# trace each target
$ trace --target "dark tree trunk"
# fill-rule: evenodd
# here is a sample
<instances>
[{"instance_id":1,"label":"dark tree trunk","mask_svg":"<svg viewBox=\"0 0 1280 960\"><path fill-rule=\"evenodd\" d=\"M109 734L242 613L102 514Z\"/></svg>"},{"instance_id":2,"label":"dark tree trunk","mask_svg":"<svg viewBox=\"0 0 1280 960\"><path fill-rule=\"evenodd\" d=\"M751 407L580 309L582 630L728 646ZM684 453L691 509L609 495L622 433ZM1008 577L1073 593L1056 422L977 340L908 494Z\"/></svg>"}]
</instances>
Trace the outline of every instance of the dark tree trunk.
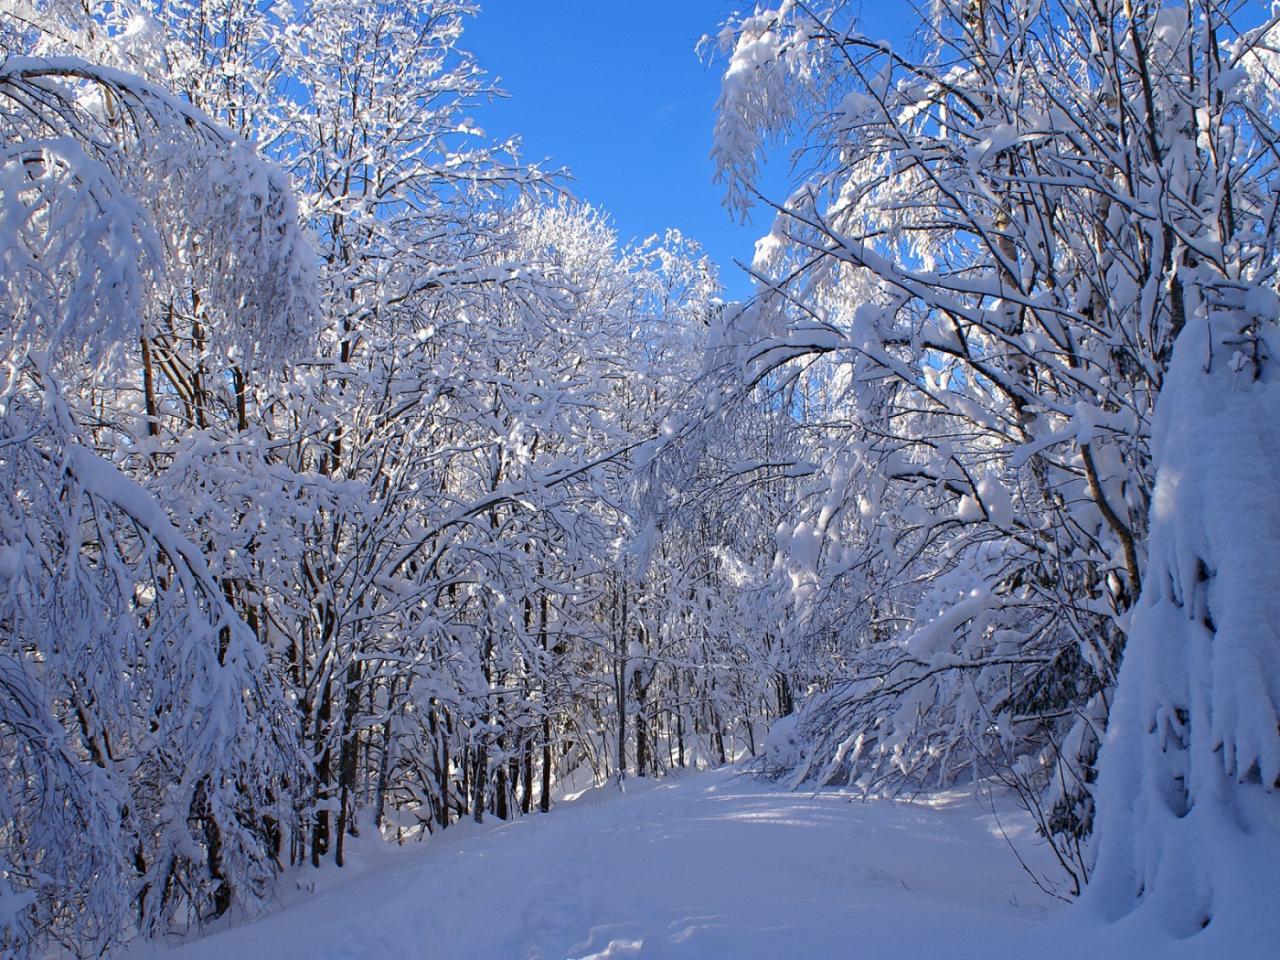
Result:
<instances>
[{"instance_id":1,"label":"dark tree trunk","mask_svg":"<svg viewBox=\"0 0 1280 960\"><path fill-rule=\"evenodd\" d=\"M521 812L526 815L530 813L532 807L533 789L533 753L531 744L526 740L523 750L522 758L523 762L523 791L521 799Z\"/></svg>"},{"instance_id":2,"label":"dark tree trunk","mask_svg":"<svg viewBox=\"0 0 1280 960\"><path fill-rule=\"evenodd\" d=\"M551 724L549 718L544 718L543 725L543 740L540 803L540 810L544 813L549 812L551 805L551 792L553 760L553 750L551 742Z\"/></svg>"},{"instance_id":3,"label":"dark tree trunk","mask_svg":"<svg viewBox=\"0 0 1280 960\"><path fill-rule=\"evenodd\" d=\"M380 829L385 825L385 811L386 795L390 770L390 755L393 739L393 721L398 681L399 677L393 677L388 689L387 708L386 718L383 723L382 734L374 802L376 826Z\"/></svg>"},{"instance_id":4,"label":"dark tree trunk","mask_svg":"<svg viewBox=\"0 0 1280 960\"><path fill-rule=\"evenodd\" d=\"M476 749L473 776L472 810L474 821L478 824L483 822L486 797L488 766L488 749L482 746Z\"/></svg>"},{"instance_id":5,"label":"dark tree trunk","mask_svg":"<svg viewBox=\"0 0 1280 960\"><path fill-rule=\"evenodd\" d=\"M795 706L788 677L783 673L779 673L775 676L778 701L779 716L788 716L794 712Z\"/></svg>"},{"instance_id":6,"label":"dark tree trunk","mask_svg":"<svg viewBox=\"0 0 1280 960\"><path fill-rule=\"evenodd\" d=\"M438 815L439 823L442 829L447 828L450 822L449 810L451 789L449 770L451 762L449 740L450 725L447 717L443 717L439 725L440 729L439 734L440 751L439 764L437 768L437 787L440 799Z\"/></svg>"},{"instance_id":7,"label":"dark tree trunk","mask_svg":"<svg viewBox=\"0 0 1280 960\"><path fill-rule=\"evenodd\" d=\"M509 797L510 784L508 776L508 764L500 759L504 748L501 738L498 745L498 759L495 764L494 779L494 813L501 820L510 820Z\"/></svg>"},{"instance_id":8,"label":"dark tree trunk","mask_svg":"<svg viewBox=\"0 0 1280 960\"><path fill-rule=\"evenodd\" d=\"M647 775L649 763L649 742L647 716L647 684L641 682L638 670L633 682L636 693L637 713L635 724L636 748L635 755L637 775L642 777Z\"/></svg>"},{"instance_id":9,"label":"dark tree trunk","mask_svg":"<svg viewBox=\"0 0 1280 960\"><path fill-rule=\"evenodd\" d=\"M328 741L328 730L332 712L331 682L326 678L319 693L319 703L315 714L316 718L314 736L315 742L324 744L315 772L314 796L317 806L312 832L311 859L314 867L319 867L322 858L328 853L330 846L330 813L326 806L329 800L332 770L332 753Z\"/></svg>"},{"instance_id":10,"label":"dark tree trunk","mask_svg":"<svg viewBox=\"0 0 1280 960\"><path fill-rule=\"evenodd\" d=\"M192 799L192 813L200 822L205 848L206 865L212 884L213 908L210 919L220 917L230 908L233 897L233 890L224 873L222 857L223 845L221 829L213 813L209 797L208 777L198 783Z\"/></svg>"},{"instance_id":11,"label":"dark tree trunk","mask_svg":"<svg viewBox=\"0 0 1280 960\"><path fill-rule=\"evenodd\" d=\"M549 708L549 685L544 677L543 688L542 755L540 810L545 813L551 809L551 786L553 770L553 748L551 740L552 726L550 715L546 712ZM548 627L549 623L549 596L544 588L539 597L539 631L542 651L549 653ZM540 561L538 571L540 580L545 575Z\"/></svg>"},{"instance_id":12,"label":"dark tree trunk","mask_svg":"<svg viewBox=\"0 0 1280 960\"><path fill-rule=\"evenodd\" d=\"M339 763L339 811L335 842L335 862L340 867L344 865L344 841L348 831L355 833L356 828L354 815L355 791L358 767L358 733L355 723L359 703L360 663L356 660L348 668L346 678L347 688L343 716L343 724Z\"/></svg>"}]
</instances>

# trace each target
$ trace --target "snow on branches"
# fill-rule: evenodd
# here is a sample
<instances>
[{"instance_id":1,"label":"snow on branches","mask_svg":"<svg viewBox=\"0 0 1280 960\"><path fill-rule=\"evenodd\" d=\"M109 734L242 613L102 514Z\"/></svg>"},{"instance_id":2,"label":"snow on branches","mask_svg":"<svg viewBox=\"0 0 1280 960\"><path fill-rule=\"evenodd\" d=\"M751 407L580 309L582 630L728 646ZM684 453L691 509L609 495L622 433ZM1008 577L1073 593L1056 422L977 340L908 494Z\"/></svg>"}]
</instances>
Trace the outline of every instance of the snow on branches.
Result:
<instances>
[{"instance_id":1,"label":"snow on branches","mask_svg":"<svg viewBox=\"0 0 1280 960\"><path fill-rule=\"evenodd\" d=\"M794 412L820 472L797 520L825 533L816 551L778 541L783 564L809 558L789 621L807 643L851 586L861 615L842 639L842 677L822 683L794 728L810 753L792 771L882 789L992 774L1023 794L1078 891L1091 870L1096 762L1136 597L1147 588L1147 527L1155 480L1151 424L1177 339L1191 325L1270 296L1275 287L1275 111L1264 82L1274 18L1252 31L1214 4L971 2L933 4L920 22L922 55L906 55L858 31L854 4L782 4L730 30L717 156L733 208L752 193L758 155L768 136L791 128L807 178L783 201L756 267L761 292L754 310L737 315L721 337L737 379Z\"/></svg>"}]
</instances>

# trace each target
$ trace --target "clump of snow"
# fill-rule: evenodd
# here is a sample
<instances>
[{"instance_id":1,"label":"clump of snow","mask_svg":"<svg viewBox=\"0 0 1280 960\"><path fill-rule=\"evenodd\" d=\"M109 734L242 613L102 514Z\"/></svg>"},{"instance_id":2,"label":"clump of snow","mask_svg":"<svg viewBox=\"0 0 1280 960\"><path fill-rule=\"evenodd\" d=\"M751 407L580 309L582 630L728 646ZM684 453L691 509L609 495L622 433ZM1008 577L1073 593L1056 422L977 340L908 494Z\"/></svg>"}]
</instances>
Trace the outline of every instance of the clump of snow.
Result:
<instances>
[{"instance_id":1,"label":"clump of snow","mask_svg":"<svg viewBox=\"0 0 1280 960\"><path fill-rule=\"evenodd\" d=\"M772 724L764 742L760 761L762 770L767 775L794 771L804 763L807 753L806 742L798 727L798 715L794 713L779 719Z\"/></svg>"},{"instance_id":2,"label":"clump of snow","mask_svg":"<svg viewBox=\"0 0 1280 960\"><path fill-rule=\"evenodd\" d=\"M753 205L752 187L759 170L760 158L770 138L778 135L794 117L793 82L803 70L807 51L790 16L794 4L785 1L775 9L760 9L737 24L729 24L720 34L719 43L729 54L717 103L711 157L716 165L718 179L727 185L726 201L733 210L743 214Z\"/></svg>"}]
</instances>

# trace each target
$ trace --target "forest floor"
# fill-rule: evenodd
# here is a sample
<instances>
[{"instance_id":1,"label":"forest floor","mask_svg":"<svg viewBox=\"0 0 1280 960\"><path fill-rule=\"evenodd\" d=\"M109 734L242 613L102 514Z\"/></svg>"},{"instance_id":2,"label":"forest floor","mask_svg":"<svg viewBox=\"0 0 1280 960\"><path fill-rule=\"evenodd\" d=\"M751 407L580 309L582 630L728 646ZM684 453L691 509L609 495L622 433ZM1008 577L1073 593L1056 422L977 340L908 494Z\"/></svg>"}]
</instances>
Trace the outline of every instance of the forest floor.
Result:
<instances>
[{"instance_id":1,"label":"forest floor","mask_svg":"<svg viewBox=\"0 0 1280 960\"><path fill-rule=\"evenodd\" d=\"M280 903L269 915L186 943L134 950L131 958L265 960L358 958L408 960L598 960L635 957L680 960L796 960L833 958L1083 960L1203 957L1258 958L1275 956L1239 929L1175 942L1134 920L1102 927L1036 888L1010 849L1011 842L1030 866L1048 871L1051 865L1023 813L961 791L912 802L860 802L836 793L791 792L724 770L657 782L640 781L592 790L551 812L508 823L460 824L425 844L391 845L368 839L356 843L347 868L289 873L281 881Z\"/></svg>"}]
</instances>

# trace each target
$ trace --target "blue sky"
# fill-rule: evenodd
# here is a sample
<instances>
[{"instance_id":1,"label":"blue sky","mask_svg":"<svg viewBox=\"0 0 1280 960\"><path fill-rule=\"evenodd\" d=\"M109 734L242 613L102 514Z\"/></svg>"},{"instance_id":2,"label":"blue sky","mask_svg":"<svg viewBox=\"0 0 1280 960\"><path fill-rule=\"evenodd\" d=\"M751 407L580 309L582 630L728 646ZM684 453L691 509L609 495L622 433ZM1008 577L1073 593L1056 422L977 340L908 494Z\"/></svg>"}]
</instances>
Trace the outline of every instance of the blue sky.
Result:
<instances>
[{"instance_id":1,"label":"blue sky","mask_svg":"<svg viewBox=\"0 0 1280 960\"><path fill-rule=\"evenodd\" d=\"M718 64L703 65L694 50L702 34L715 34L723 21L736 10L751 6L735 0L488 0L481 12L468 26L463 43L490 73L499 77L510 98L475 112L476 119L492 138L518 134L524 139L526 159L552 158L554 164L570 167L576 181L570 187L576 195L608 211L623 242L674 226L701 243L720 266L729 296L743 296L750 287L732 260L750 261L755 238L769 228L767 214L761 210L749 226L736 225L723 207L708 154L719 80ZM899 30L910 7L901 0L866 0L866 31L885 35L897 20ZM767 172L767 182L782 192L787 163L776 159Z\"/></svg>"}]
</instances>

